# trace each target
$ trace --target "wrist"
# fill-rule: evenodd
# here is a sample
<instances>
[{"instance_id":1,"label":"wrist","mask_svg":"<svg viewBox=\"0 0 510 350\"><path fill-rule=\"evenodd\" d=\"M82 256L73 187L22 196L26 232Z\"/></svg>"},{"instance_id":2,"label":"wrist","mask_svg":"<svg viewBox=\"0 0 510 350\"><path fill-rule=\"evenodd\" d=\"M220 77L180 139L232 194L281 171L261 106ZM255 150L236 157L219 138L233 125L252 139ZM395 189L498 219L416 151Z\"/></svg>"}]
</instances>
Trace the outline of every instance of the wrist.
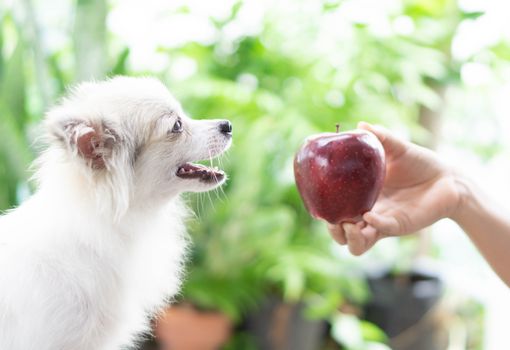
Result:
<instances>
[{"instance_id":1,"label":"wrist","mask_svg":"<svg viewBox=\"0 0 510 350\"><path fill-rule=\"evenodd\" d=\"M470 208L472 208L475 201L474 187L471 181L463 176L459 174L454 174L454 190L456 194L456 202L450 215L449 214L449 218L460 224L463 222L465 217L470 215Z\"/></svg>"}]
</instances>

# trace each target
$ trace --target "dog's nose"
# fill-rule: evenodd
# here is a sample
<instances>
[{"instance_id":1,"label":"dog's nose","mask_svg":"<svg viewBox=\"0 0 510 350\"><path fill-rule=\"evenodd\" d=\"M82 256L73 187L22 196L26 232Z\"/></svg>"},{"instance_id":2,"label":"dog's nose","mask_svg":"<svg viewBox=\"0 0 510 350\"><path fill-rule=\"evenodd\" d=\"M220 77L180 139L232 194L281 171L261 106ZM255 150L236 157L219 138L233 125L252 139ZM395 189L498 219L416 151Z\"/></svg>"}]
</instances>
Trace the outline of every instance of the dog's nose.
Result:
<instances>
[{"instance_id":1,"label":"dog's nose","mask_svg":"<svg viewBox=\"0 0 510 350\"><path fill-rule=\"evenodd\" d=\"M232 132L232 125L230 121L226 120L221 122L220 122L219 126L220 132L227 134L231 134Z\"/></svg>"}]
</instances>

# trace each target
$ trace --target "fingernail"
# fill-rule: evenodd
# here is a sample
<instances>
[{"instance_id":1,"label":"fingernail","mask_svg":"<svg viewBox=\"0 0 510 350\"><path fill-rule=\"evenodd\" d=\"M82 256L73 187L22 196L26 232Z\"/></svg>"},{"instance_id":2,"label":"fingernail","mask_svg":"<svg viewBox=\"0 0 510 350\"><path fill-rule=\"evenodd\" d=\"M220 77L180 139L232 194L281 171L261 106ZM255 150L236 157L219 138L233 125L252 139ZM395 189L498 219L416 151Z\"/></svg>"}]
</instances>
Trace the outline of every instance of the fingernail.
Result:
<instances>
[{"instance_id":1,"label":"fingernail","mask_svg":"<svg viewBox=\"0 0 510 350\"><path fill-rule=\"evenodd\" d=\"M354 226L354 224L350 223L343 223L342 226L344 230L344 231L349 232L351 232L353 230Z\"/></svg>"},{"instance_id":2,"label":"fingernail","mask_svg":"<svg viewBox=\"0 0 510 350\"><path fill-rule=\"evenodd\" d=\"M364 221L369 223L371 220L372 216L371 212L365 212L367 213L363 214L363 219Z\"/></svg>"}]
</instances>

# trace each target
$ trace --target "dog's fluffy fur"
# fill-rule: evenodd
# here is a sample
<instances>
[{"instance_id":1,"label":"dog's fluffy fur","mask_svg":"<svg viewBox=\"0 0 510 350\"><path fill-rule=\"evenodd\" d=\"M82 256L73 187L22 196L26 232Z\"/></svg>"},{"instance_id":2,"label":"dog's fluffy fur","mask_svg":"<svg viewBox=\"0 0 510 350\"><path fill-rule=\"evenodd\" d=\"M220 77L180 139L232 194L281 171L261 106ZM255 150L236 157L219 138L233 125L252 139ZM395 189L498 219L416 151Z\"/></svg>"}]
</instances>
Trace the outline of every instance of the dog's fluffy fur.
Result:
<instances>
[{"instance_id":1,"label":"dog's fluffy fur","mask_svg":"<svg viewBox=\"0 0 510 350\"><path fill-rule=\"evenodd\" d=\"M206 191L220 185L226 177L221 172L200 168L202 172L195 176L181 177L177 175L179 168L188 162L211 158L221 154L231 143L231 133L225 129L225 121L217 120L197 121L186 117L179 104L159 81L148 78L117 77L104 82L84 83L78 86L55 108L48 113L44 125L47 132L48 148L36 162L38 191L18 208L0 217L0 350L111 350L135 343L137 336L148 330L148 318L178 291L186 245L184 221L187 212L179 199L179 193Z\"/></svg>"}]
</instances>

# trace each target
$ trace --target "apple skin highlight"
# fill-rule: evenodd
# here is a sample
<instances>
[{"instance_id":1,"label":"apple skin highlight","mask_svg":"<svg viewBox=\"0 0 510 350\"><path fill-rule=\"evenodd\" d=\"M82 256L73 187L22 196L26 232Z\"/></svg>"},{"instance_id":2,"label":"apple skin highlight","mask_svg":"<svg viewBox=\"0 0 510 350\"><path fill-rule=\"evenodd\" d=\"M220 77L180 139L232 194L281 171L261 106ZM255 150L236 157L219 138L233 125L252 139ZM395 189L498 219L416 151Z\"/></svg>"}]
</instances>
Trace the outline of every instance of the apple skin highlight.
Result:
<instances>
[{"instance_id":1,"label":"apple skin highlight","mask_svg":"<svg viewBox=\"0 0 510 350\"><path fill-rule=\"evenodd\" d=\"M310 136L296 154L294 161L294 173L297 187L306 208L314 218L323 219L332 224L338 224L342 222L357 222L365 212L371 210L376 201L384 182L385 172L385 155L383 147L375 135L367 131L356 130L347 132L327 133Z\"/></svg>"}]
</instances>

